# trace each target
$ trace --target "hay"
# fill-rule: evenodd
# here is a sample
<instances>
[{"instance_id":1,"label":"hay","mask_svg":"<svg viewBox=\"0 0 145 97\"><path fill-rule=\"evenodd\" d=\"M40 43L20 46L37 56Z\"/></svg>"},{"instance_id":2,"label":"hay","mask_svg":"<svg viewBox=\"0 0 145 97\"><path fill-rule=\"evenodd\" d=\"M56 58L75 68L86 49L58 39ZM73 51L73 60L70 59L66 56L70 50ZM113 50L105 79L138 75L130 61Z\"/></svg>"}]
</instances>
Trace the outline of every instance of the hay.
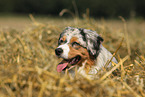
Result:
<instances>
[{"instance_id":1,"label":"hay","mask_svg":"<svg viewBox=\"0 0 145 97\"><path fill-rule=\"evenodd\" d=\"M57 45L57 41L60 33L66 26L70 26L81 27L94 30L99 31L98 33L102 35L105 40L103 45L113 52L116 50L119 45L123 35L121 32L116 35L116 31L111 32L109 28L103 24L98 23L94 20L89 22L85 20L78 20L77 24L72 20L64 21L66 22L61 21L57 21L53 23L45 24L36 22L32 16L31 17L34 21L30 27L22 32L17 32L16 30L2 31L0 33L0 92L0 96L3 97L36 97L66 97L70 96L75 97L92 97L113 96L122 97L120 96L131 97L133 96L138 97L145 96L145 88L144 84L145 80L145 56L144 58L145 51L138 53L137 51L135 55L131 54L129 57L127 53L128 49L125 41L123 43L120 49L117 53L118 57L118 64L113 63L114 67L110 70L104 70L104 72L101 72L96 75L97 79L92 81L84 78L78 74L73 79L69 74L63 75L56 73L56 67L59 62L62 59L58 59L55 55L54 50ZM134 52L134 46L137 42L137 40L130 44L130 51ZM120 75L115 76L111 73L117 69L120 71ZM121 28L122 30L125 28Z\"/></svg>"}]
</instances>

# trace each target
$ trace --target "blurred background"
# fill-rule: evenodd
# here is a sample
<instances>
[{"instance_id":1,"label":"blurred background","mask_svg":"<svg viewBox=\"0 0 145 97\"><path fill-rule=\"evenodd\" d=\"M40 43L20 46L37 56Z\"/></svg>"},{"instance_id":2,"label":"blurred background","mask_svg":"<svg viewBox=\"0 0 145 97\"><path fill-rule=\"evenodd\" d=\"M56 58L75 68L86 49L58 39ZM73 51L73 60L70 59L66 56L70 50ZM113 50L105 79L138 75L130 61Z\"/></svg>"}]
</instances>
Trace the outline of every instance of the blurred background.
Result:
<instances>
[{"instance_id":1,"label":"blurred background","mask_svg":"<svg viewBox=\"0 0 145 97\"><path fill-rule=\"evenodd\" d=\"M145 15L145 0L88 0L90 1L86 0L0 0L0 29L15 28L13 29L22 30L26 27L24 26L26 26L31 23L31 18L30 20L29 14L32 14L38 22L47 23L53 19L71 18L71 19L76 17L82 19L89 17L100 20L100 19L117 20L121 21L120 20L119 16L121 16L125 19L131 19L139 21L144 21ZM59 17L62 16L64 17Z\"/></svg>"},{"instance_id":2,"label":"blurred background","mask_svg":"<svg viewBox=\"0 0 145 97\"><path fill-rule=\"evenodd\" d=\"M140 17L145 18L145 0L88 0L90 1L86 0L0 0L0 13L1 15L6 14L27 14L31 13L34 14L45 15L58 16L60 11L63 9L68 9L72 11L73 12L78 11L76 12L80 17L85 13L87 8L90 10L90 16L97 17L97 18L101 17L110 18L115 18L119 16L122 16L126 18L135 17Z\"/></svg>"}]
</instances>

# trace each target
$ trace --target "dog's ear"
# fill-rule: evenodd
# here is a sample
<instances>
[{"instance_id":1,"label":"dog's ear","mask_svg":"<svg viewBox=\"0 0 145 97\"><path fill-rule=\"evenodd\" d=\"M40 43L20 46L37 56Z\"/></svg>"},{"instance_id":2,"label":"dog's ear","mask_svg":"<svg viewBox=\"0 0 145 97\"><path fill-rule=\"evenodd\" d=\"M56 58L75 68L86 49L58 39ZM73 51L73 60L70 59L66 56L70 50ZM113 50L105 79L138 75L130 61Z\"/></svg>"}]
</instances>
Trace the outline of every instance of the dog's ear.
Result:
<instances>
[{"instance_id":1,"label":"dog's ear","mask_svg":"<svg viewBox=\"0 0 145 97\"><path fill-rule=\"evenodd\" d=\"M97 36L97 41L98 43L102 43L104 40L101 36Z\"/></svg>"},{"instance_id":2,"label":"dog's ear","mask_svg":"<svg viewBox=\"0 0 145 97\"><path fill-rule=\"evenodd\" d=\"M87 43L87 48L90 55L91 60L92 59L96 59L96 58L99 54L100 49L100 45L103 41L103 38L101 37L97 34L94 35L97 35L91 38L88 38Z\"/></svg>"}]
</instances>

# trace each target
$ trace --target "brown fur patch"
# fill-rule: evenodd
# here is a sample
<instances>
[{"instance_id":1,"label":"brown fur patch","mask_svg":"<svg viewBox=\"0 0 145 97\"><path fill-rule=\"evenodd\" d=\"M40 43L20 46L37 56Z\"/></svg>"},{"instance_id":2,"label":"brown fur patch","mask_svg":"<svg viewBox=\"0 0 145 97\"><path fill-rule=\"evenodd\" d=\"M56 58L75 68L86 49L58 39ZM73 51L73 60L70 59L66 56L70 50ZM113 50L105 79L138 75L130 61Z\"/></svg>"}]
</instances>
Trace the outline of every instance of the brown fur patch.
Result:
<instances>
[{"instance_id":1,"label":"brown fur patch","mask_svg":"<svg viewBox=\"0 0 145 97\"><path fill-rule=\"evenodd\" d=\"M86 73L88 73L92 65L94 65L94 60L91 59L89 54L86 48L83 47L79 45L76 47L72 47L72 43L75 42L79 43L77 38L75 37L73 37L70 41L70 42L69 46L70 50L68 58L70 59L77 56L78 55L82 56L81 57L80 63L79 61L76 65L82 66L82 64L86 59L87 61L85 65L85 69Z\"/></svg>"},{"instance_id":2,"label":"brown fur patch","mask_svg":"<svg viewBox=\"0 0 145 97\"><path fill-rule=\"evenodd\" d=\"M72 37L70 41L70 43L77 42L78 42L78 41L77 37Z\"/></svg>"},{"instance_id":3,"label":"brown fur patch","mask_svg":"<svg viewBox=\"0 0 145 97\"><path fill-rule=\"evenodd\" d=\"M90 70L91 66L95 64L94 60L90 59L90 56L87 60L86 64L85 65L85 72L88 74Z\"/></svg>"},{"instance_id":4,"label":"brown fur patch","mask_svg":"<svg viewBox=\"0 0 145 97\"><path fill-rule=\"evenodd\" d=\"M64 41L62 42L66 41L66 36L65 35L60 39Z\"/></svg>"}]
</instances>

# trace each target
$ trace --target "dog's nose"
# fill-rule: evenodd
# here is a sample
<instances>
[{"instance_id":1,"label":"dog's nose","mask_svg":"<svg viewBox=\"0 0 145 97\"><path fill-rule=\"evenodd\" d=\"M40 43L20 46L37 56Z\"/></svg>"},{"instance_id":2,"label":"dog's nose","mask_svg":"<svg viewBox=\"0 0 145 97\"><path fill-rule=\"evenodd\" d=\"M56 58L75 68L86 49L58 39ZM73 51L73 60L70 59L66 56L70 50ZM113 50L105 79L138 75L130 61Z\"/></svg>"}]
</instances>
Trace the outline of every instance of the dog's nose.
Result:
<instances>
[{"instance_id":1,"label":"dog's nose","mask_svg":"<svg viewBox=\"0 0 145 97\"><path fill-rule=\"evenodd\" d=\"M55 50L55 54L58 56L62 54L63 52L62 48L58 48L56 49Z\"/></svg>"}]
</instances>

